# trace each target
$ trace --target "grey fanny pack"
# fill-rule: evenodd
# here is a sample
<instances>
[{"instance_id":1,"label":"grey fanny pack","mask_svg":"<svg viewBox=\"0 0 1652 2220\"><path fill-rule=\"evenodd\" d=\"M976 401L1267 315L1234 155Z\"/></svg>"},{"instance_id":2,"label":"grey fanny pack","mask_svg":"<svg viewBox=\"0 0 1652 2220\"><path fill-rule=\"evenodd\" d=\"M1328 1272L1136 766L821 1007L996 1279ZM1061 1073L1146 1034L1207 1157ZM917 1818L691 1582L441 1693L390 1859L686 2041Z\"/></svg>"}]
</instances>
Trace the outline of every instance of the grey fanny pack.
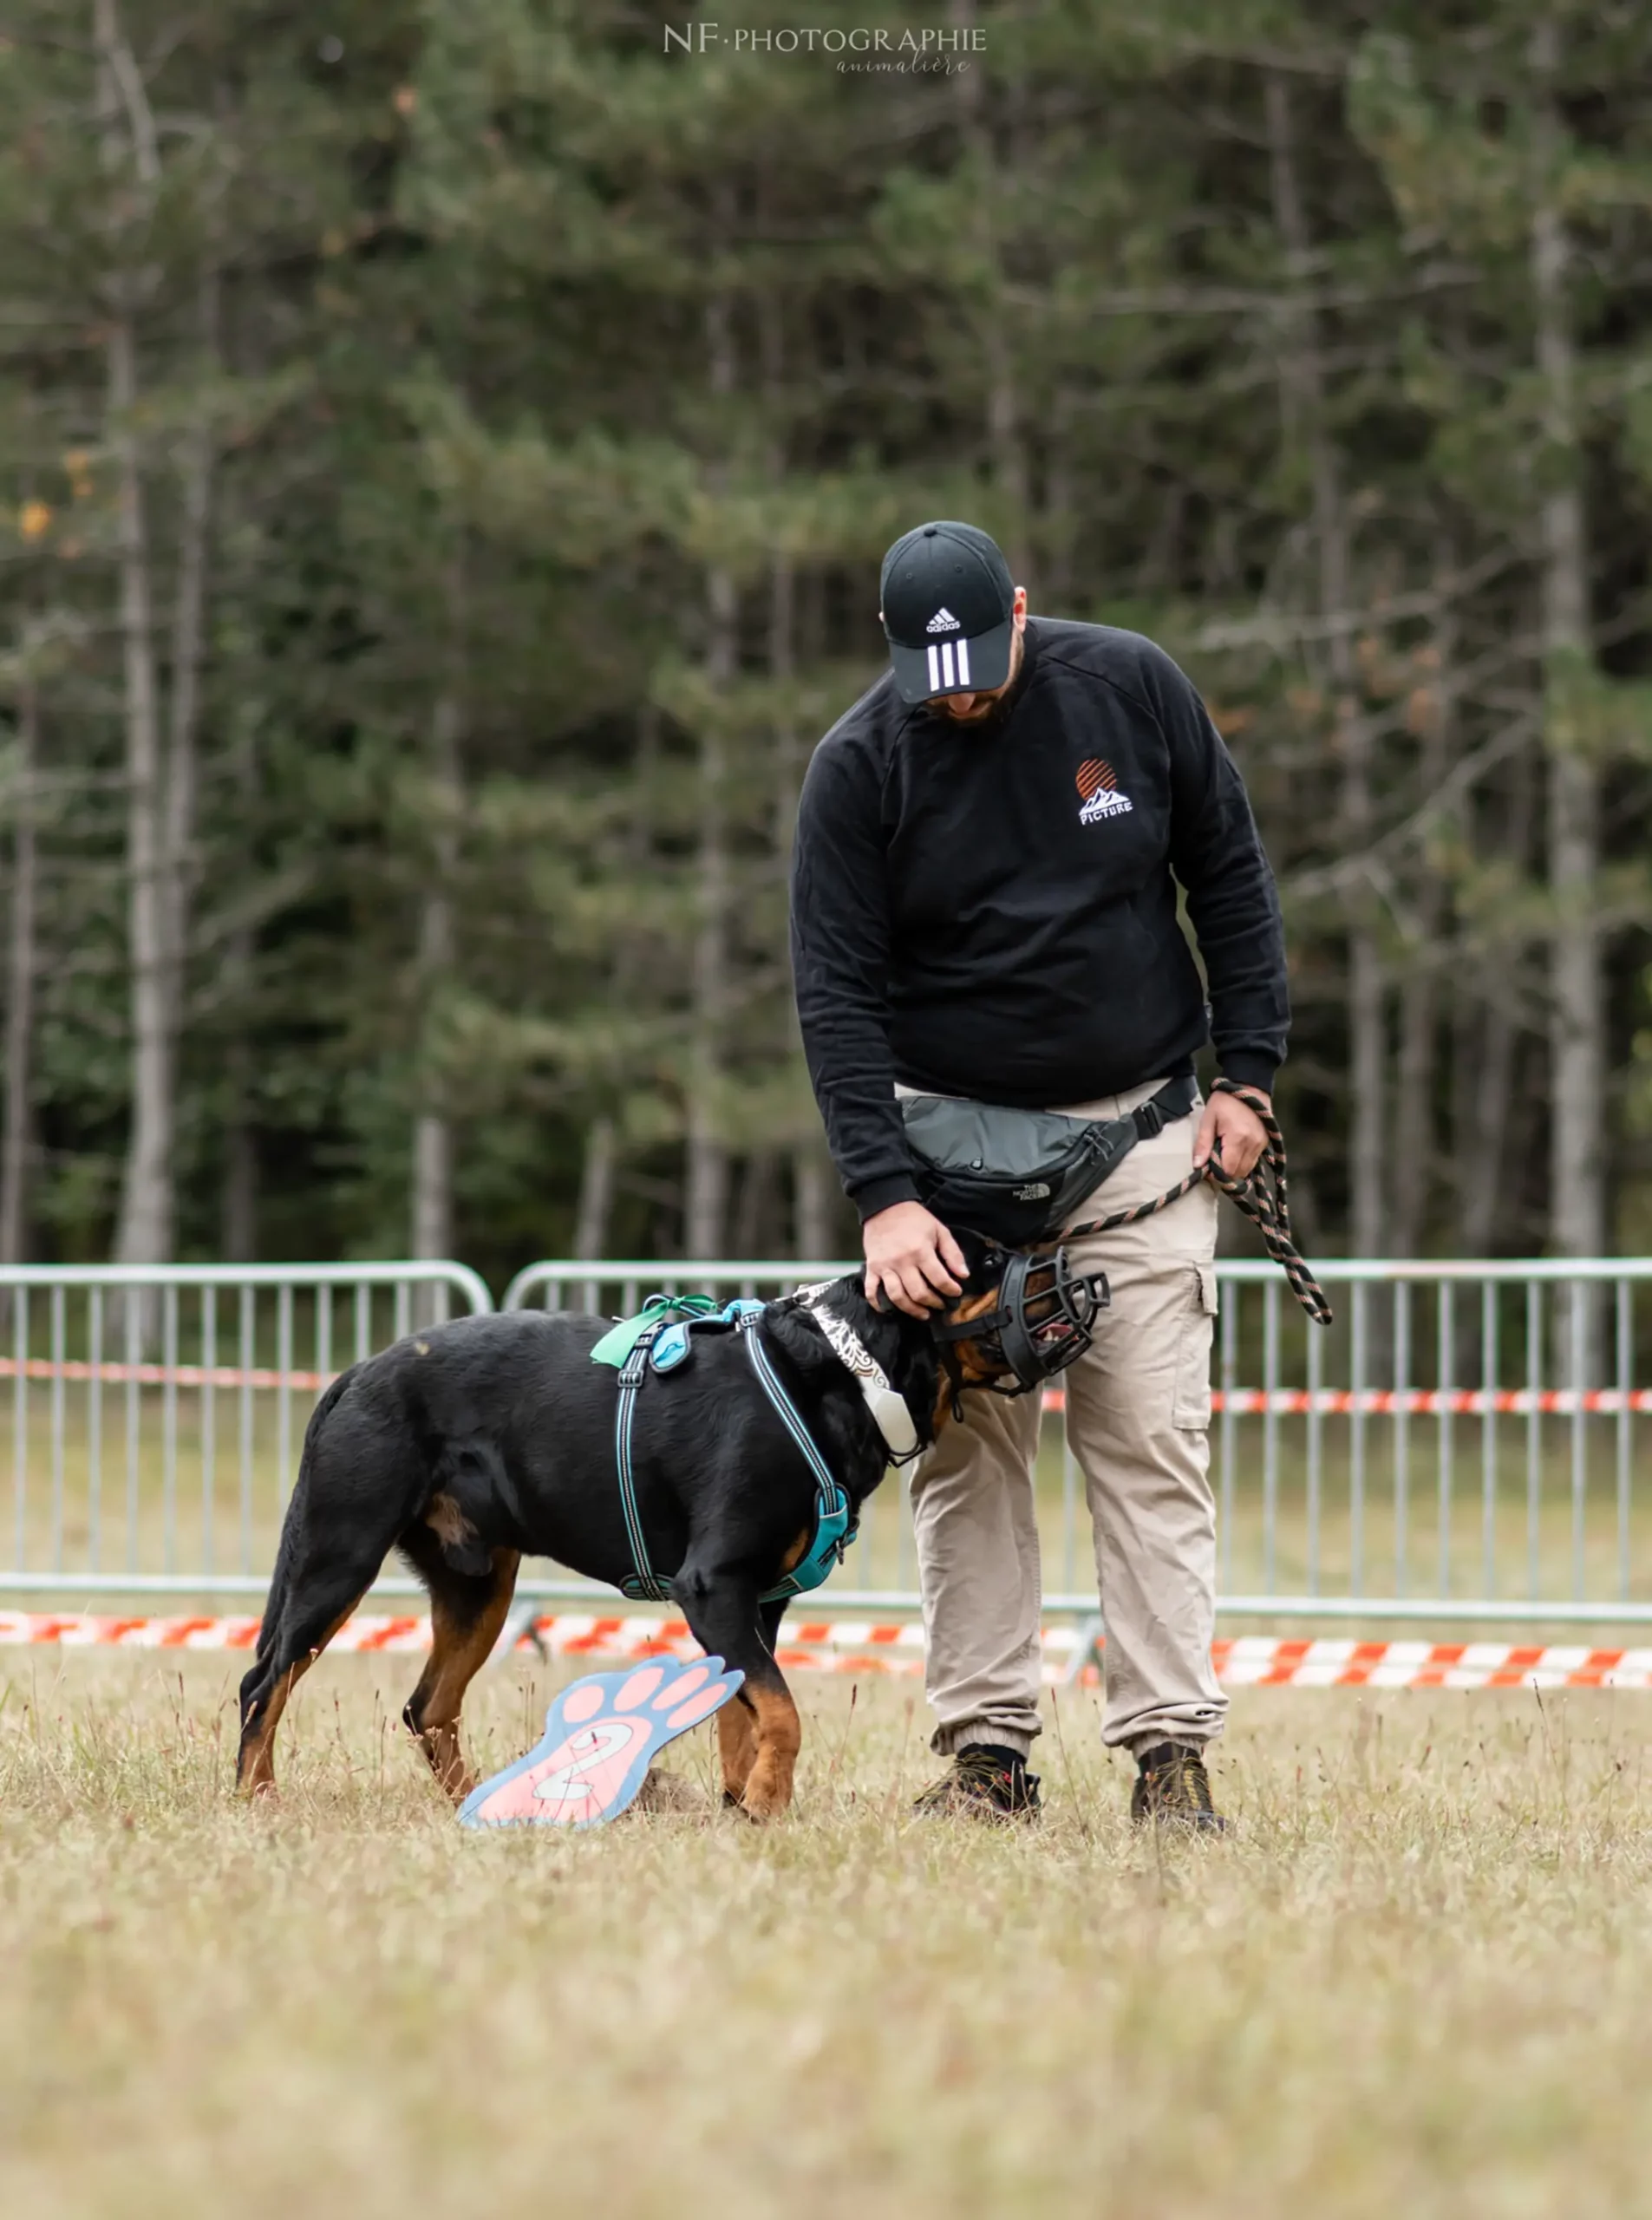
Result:
<instances>
[{"instance_id":1,"label":"grey fanny pack","mask_svg":"<svg viewBox=\"0 0 1652 2220\"><path fill-rule=\"evenodd\" d=\"M1188 1114L1197 1099L1197 1081L1187 1075L1170 1081L1146 1102L1118 1120L1096 1120L926 1094L902 1098L901 1107L921 1200L945 1224L973 1231L1015 1250L1057 1235L1135 1144Z\"/></svg>"}]
</instances>

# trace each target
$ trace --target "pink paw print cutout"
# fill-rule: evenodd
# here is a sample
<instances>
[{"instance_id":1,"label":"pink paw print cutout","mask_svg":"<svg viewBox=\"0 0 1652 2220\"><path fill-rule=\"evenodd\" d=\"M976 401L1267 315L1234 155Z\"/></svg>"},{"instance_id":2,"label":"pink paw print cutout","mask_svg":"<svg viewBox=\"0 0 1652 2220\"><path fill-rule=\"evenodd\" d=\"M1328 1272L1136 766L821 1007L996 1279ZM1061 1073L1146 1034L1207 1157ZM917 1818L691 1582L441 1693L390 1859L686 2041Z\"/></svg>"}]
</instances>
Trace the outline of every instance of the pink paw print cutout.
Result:
<instances>
[{"instance_id":1,"label":"pink paw print cutout","mask_svg":"<svg viewBox=\"0 0 1652 2220\"><path fill-rule=\"evenodd\" d=\"M687 1665L663 1656L625 1670L582 1678L560 1692L547 1711L545 1735L524 1757L475 1788L459 1808L460 1823L474 1827L537 1825L584 1827L609 1821L626 1809L639 1791L652 1758L676 1737L710 1717L740 1689L744 1675L713 1656Z\"/></svg>"}]
</instances>

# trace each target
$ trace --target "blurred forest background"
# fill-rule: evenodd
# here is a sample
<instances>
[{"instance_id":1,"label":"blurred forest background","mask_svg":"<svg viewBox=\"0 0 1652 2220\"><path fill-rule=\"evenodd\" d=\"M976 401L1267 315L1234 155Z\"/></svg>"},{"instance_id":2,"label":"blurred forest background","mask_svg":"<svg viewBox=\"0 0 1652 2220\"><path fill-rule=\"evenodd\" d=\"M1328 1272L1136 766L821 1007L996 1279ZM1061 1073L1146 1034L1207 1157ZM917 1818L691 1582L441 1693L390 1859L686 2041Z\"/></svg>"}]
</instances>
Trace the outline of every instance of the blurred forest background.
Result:
<instances>
[{"instance_id":1,"label":"blurred forest background","mask_svg":"<svg viewBox=\"0 0 1652 2220\"><path fill-rule=\"evenodd\" d=\"M0 29L0 910L4 976L3 1257L462 1256L495 1279L534 1254L832 1255L852 1238L795 1049L782 926L793 799L811 745L882 667L875 565L887 540L924 515L964 514L997 532L1038 610L1148 630L1191 669L1245 773L1287 906L1297 1018L1283 1094L1309 1248L1392 1254L1652 1247L1652 1042L1645 998L1652 903L1652 12L1642 1L935 0L930 15L721 0L695 53L664 35L694 17L638 0L7 0ZM826 26L976 33L970 67L849 74L827 53L736 48L735 32Z\"/></svg>"}]
</instances>

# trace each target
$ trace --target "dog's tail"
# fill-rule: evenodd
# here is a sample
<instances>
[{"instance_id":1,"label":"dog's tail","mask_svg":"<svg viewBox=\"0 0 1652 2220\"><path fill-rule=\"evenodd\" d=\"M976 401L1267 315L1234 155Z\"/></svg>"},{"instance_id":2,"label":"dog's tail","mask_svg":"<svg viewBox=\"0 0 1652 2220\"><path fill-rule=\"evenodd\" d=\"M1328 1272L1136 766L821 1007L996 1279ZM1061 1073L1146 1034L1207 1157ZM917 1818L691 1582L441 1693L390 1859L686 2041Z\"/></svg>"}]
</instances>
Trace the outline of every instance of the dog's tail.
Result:
<instances>
[{"instance_id":1,"label":"dog's tail","mask_svg":"<svg viewBox=\"0 0 1652 2220\"><path fill-rule=\"evenodd\" d=\"M307 1504L308 1487L319 1441L325 1422L350 1383L359 1366L351 1365L330 1384L317 1403L307 1425L297 1477L285 1513L265 1607L261 1621L255 1655L262 1662L275 1640Z\"/></svg>"}]
</instances>

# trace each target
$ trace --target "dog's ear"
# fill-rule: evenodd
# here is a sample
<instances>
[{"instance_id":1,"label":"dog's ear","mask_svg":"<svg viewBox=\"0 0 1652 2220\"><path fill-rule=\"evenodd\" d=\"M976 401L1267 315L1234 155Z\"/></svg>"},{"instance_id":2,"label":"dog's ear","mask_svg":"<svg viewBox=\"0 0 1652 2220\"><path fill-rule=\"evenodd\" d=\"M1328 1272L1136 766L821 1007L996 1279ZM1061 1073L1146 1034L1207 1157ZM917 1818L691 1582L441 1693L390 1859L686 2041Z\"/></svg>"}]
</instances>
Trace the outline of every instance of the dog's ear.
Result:
<instances>
[{"instance_id":1,"label":"dog's ear","mask_svg":"<svg viewBox=\"0 0 1652 2220\"><path fill-rule=\"evenodd\" d=\"M887 1302L881 1308L874 1305L866 1294L864 1271L834 1283L829 1290L832 1306L865 1343L877 1354L878 1335L886 1338L890 1330L904 1315Z\"/></svg>"},{"instance_id":2,"label":"dog's ear","mask_svg":"<svg viewBox=\"0 0 1652 2220\"><path fill-rule=\"evenodd\" d=\"M996 1283L997 1264L1003 1253L1001 1245L971 1229L953 1228L953 1235L964 1257L967 1269L965 1285L969 1290Z\"/></svg>"},{"instance_id":3,"label":"dog's ear","mask_svg":"<svg viewBox=\"0 0 1652 2220\"><path fill-rule=\"evenodd\" d=\"M817 1326L804 1313L795 1298L785 1297L770 1305L765 1316L767 1329L806 1376L834 1369L839 1361Z\"/></svg>"}]
</instances>

